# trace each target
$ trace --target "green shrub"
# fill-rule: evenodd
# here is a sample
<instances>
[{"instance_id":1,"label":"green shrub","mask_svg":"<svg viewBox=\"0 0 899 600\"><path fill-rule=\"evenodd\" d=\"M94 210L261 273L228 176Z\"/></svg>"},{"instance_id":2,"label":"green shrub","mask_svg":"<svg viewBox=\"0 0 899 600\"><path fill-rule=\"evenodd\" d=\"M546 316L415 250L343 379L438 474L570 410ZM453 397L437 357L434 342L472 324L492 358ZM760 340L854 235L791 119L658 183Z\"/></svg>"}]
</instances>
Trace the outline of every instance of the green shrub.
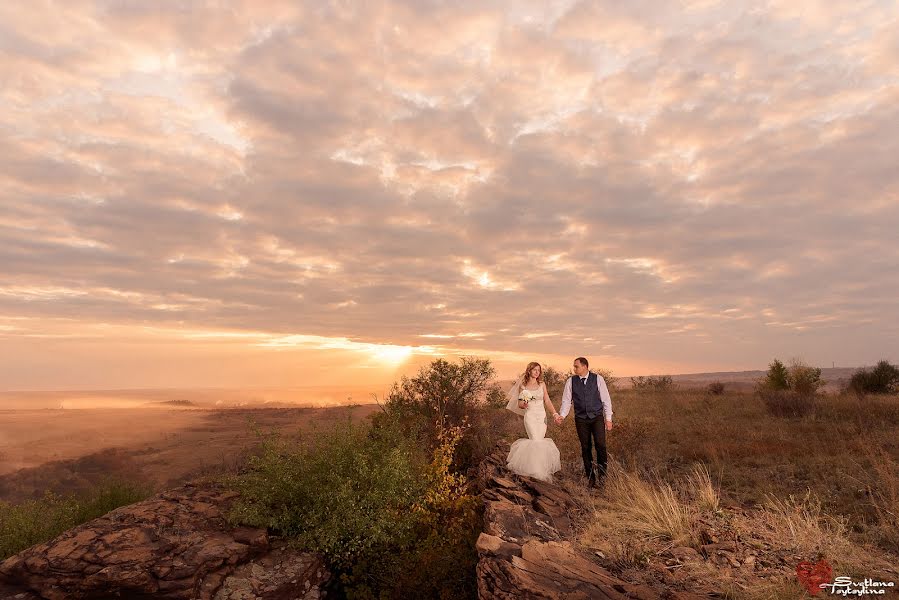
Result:
<instances>
[{"instance_id":1,"label":"green shrub","mask_svg":"<svg viewBox=\"0 0 899 600\"><path fill-rule=\"evenodd\" d=\"M852 376L849 383L849 389L860 395L869 394L888 394L899 393L899 368L885 360L881 360L870 372L866 369L861 369L855 372Z\"/></svg>"},{"instance_id":2,"label":"green shrub","mask_svg":"<svg viewBox=\"0 0 899 600\"><path fill-rule=\"evenodd\" d=\"M0 561L36 544L48 541L69 529L103 515L116 508L143 500L151 494L151 490L146 487L115 479L107 479L89 493L63 496L47 492L42 499L26 501L15 505L0 501Z\"/></svg>"},{"instance_id":3,"label":"green shrub","mask_svg":"<svg viewBox=\"0 0 899 600\"><path fill-rule=\"evenodd\" d=\"M436 445L431 453L415 439L405 435L402 423L383 421L377 429L347 421L304 441L288 443L275 435L264 436L259 455L250 458L243 473L225 480L241 494L228 516L231 522L267 528L289 538L295 545L322 553L340 581L347 598L395 597L399 580L410 590L427 590L427 597L472 597L475 557L474 538L478 529L477 500L467 492L466 479L452 471L452 457L463 434L462 427L447 427L435 435Z\"/></svg>"},{"instance_id":4,"label":"green shrub","mask_svg":"<svg viewBox=\"0 0 899 600\"><path fill-rule=\"evenodd\" d=\"M419 475L422 467L414 463L419 457L412 443L394 433L398 430L383 428L376 436L369 436L367 427L347 421L336 425L329 431L316 432L306 441L287 442L274 433L263 437L259 454L248 458L246 472L228 480L242 495L233 506L230 515L232 521L273 530L296 539L304 546L323 552L337 568L349 568L358 557L388 542L401 543L409 538L415 521L408 508L424 493L424 483Z\"/></svg>"}]
</instances>

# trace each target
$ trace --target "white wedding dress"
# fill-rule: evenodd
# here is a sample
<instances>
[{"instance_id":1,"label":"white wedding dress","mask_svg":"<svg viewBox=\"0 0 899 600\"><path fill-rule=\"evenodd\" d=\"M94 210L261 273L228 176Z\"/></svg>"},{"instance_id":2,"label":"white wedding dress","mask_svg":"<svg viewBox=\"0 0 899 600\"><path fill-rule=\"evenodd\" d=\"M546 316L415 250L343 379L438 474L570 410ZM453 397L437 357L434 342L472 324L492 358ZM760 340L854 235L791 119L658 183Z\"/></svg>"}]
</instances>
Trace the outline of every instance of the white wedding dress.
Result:
<instances>
[{"instance_id":1,"label":"white wedding dress","mask_svg":"<svg viewBox=\"0 0 899 600\"><path fill-rule=\"evenodd\" d=\"M527 476L546 481L552 481L552 474L561 469L560 452L551 438L545 437L547 426L547 417L544 401L543 383L536 390L520 389L532 393L536 398L528 403L524 416L524 424L528 437L519 439L512 443L507 462L508 468L519 475Z\"/></svg>"}]
</instances>

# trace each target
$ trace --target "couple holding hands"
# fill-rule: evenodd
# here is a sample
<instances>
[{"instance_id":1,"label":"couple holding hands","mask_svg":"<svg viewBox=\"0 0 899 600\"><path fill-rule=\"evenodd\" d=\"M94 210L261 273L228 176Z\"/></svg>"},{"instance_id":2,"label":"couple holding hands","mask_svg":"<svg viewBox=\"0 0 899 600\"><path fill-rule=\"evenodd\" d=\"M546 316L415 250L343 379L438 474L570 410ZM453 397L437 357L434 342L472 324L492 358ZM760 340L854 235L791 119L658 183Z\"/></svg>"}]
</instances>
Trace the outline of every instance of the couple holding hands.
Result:
<instances>
[{"instance_id":1,"label":"couple holding hands","mask_svg":"<svg viewBox=\"0 0 899 600\"><path fill-rule=\"evenodd\" d=\"M573 363L574 374L565 383L560 412L556 411L544 383L542 367L537 361L529 363L524 374L520 376L507 394L508 402L506 408L524 417L524 424L528 437L517 440L511 446L506 464L514 473L550 482L553 474L561 469L560 453L552 439L545 436L547 428L547 415L551 414L557 424L561 424L574 405L575 425L581 447L585 475L591 488L597 484L597 470L600 483L606 475L607 459L605 432L612 429L612 414L611 401L607 385L602 376L589 371L589 363L585 357L577 357ZM594 447L596 452L596 465L593 457Z\"/></svg>"}]
</instances>

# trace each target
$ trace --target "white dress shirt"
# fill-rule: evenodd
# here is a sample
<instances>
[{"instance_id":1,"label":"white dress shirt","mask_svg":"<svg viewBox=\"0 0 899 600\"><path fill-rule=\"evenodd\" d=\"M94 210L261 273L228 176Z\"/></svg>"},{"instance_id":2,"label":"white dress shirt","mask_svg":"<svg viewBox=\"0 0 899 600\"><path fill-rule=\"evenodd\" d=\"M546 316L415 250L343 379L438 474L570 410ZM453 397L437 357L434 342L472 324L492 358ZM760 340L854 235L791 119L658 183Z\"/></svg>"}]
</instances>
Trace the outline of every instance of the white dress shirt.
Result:
<instances>
[{"instance_id":1,"label":"white dress shirt","mask_svg":"<svg viewBox=\"0 0 899 600\"><path fill-rule=\"evenodd\" d=\"M606 421L612 422L612 411L610 395L604 378L596 373L597 382L597 386L603 407L604 417ZM559 413L561 417L566 418L572 406L572 378L567 379L563 392L561 409Z\"/></svg>"}]
</instances>

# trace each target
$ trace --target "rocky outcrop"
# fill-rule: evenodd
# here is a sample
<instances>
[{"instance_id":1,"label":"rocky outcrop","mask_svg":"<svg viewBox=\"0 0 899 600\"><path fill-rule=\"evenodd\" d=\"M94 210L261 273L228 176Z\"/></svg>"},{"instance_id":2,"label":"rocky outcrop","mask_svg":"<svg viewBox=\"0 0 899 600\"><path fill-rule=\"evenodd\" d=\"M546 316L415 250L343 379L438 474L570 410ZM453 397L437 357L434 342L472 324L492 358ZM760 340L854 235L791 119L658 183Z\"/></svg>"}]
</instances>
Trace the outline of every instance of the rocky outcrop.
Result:
<instances>
[{"instance_id":1,"label":"rocky outcrop","mask_svg":"<svg viewBox=\"0 0 899 600\"><path fill-rule=\"evenodd\" d=\"M36 545L0 563L0 600L132 598L227 600L259 599L276 600L320 598L331 576L318 556L293 550L280 542L271 540L264 529L229 526L225 520L226 512L238 494L211 484L186 484L141 502L119 508L99 518L67 531L47 543Z\"/></svg>"},{"instance_id":2,"label":"rocky outcrop","mask_svg":"<svg viewBox=\"0 0 899 600\"><path fill-rule=\"evenodd\" d=\"M614 576L571 543L572 519L577 508L573 497L561 487L511 473L504 465L509 446L500 446L480 465L478 477L485 505L484 528L477 542L479 561L477 567L479 600L555 598L613 600L636 599L640 600L675 599L687 600L690 596L672 593L662 594L647 586L630 584Z\"/></svg>"}]
</instances>

